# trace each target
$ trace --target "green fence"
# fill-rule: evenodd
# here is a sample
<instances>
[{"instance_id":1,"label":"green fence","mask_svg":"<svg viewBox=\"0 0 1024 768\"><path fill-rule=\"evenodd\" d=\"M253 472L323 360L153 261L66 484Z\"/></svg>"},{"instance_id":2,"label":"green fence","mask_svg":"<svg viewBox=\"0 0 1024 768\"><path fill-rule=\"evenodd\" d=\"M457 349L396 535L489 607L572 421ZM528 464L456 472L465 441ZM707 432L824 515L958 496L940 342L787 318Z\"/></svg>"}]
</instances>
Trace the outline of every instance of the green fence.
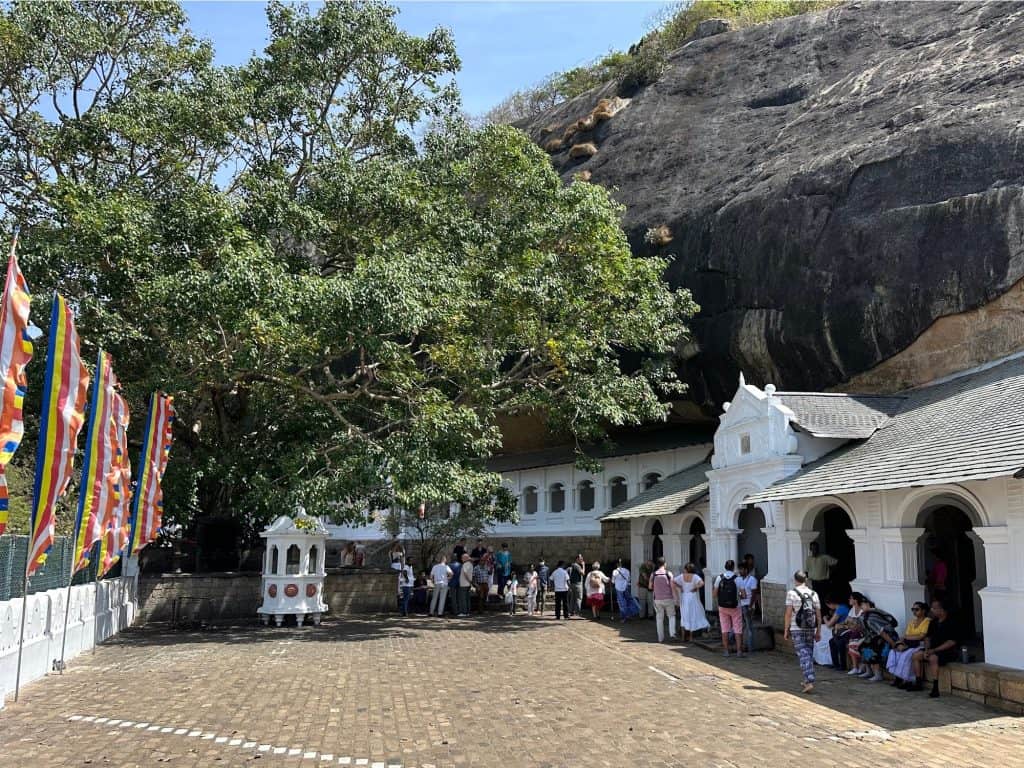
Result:
<instances>
[{"instance_id":1,"label":"green fence","mask_svg":"<svg viewBox=\"0 0 1024 768\"><path fill-rule=\"evenodd\" d=\"M22 597L29 536L2 535L0 539L0 601ZM57 537L47 557L45 565L35 572L29 580L28 589L29 594L67 586L71 572L73 543L70 537ZM91 565L75 574L73 584L82 584L94 580L96 575L96 565ZM96 563L99 544L93 551L92 563Z\"/></svg>"}]
</instances>

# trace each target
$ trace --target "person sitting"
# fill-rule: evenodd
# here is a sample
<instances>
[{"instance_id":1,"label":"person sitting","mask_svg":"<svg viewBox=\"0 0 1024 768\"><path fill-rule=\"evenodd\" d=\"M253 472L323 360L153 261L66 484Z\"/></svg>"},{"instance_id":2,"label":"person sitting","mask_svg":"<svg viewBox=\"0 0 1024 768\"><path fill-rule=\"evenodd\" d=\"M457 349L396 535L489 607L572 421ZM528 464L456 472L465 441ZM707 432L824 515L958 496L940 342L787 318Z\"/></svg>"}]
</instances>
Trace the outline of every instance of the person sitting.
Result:
<instances>
[{"instance_id":1,"label":"person sitting","mask_svg":"<svg viewBox=\"0 0 1024 768\"><path fill-rule=\"evenodd\" d=\"M835 653L834 636L846 620L850 610L850 606L836 595L830 595L825 602L828 610L828 618L824 622L821 630L821 640L815 644L815 662L828 667L839 668Z\"/></svg>"},{"instance_id":2,"label":"person sitting","mask_svg":"<svg viewBox=\"0 0 1024 768\"><path fill-rule=\"evenodd\" d=\"M932 599L931 608L932 619L922 648L916 651L912 657L913 671L917 682L904 689L919 691L923 689L922 681L925 677L924 673L926 664L932 683L932 689L929 695L933 698L939 697L938 682L938 668L958 658L957 648L960 638L960 630L949 613L943 599Z\"/></svg>"},{"instance_id":3,"label":"person sitting","mask_svg":"<svg viewBox=\"0 0 1024 768\"><path fill-rule=\"evenodd\" d=\"M912 605L912 616L902 639L890 651L887 661L887 670L894 678L892 685L898 688L903 688L916 682L912 666L912 657L923 642L927 635L930 622L927 605L919 601Z\"/></svg>"},{"instance_id":4,"label":"person sitting","mask_svg":"<svg viewBox=\"0 0 1024 768\"><path fill-rule=\"evenodd\" d=\"M863 665L866 669L866 673L861 676L872 682L879 682L883 680L882 666L892 647L898 643L898 636L896 632L897 620L890 614L877 608L873 602L868 601L869 610L860 618L865 629L865 635L860 646L860 651Z\"/></svg>"},{"instance_id":5,"label":"person sitting","mask_svg":"<svg viewBox=\"0 0 1024 768\"><path fill-rule=\"evenodd\" d=\"M838 632L833 637L834 644L833 651L834 663L839 670L849 668L848 674L858 674L862 671L859 667L859 659L857 666L850 666L850 656L849 651L851 644L855 651L863 635L863 627L860 618L865 609L867 598L862 593L854 592L849 599L850 609L845 621L837 625Z\"/></svg>"}]
</instances>

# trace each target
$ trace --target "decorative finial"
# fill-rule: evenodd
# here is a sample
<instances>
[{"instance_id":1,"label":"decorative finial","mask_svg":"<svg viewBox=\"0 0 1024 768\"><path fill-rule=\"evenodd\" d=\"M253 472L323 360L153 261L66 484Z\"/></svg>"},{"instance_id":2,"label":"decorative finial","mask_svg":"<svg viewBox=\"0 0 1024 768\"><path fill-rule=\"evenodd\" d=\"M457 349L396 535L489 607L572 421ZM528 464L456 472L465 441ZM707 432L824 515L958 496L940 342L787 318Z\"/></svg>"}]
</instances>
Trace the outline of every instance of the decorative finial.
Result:
<instances>
[{"instance_id":1,"label":"decorative finial","mask_svg":"<svg viewBox=\"0 0 1024 768\"><path fill-rule=\"evenodd\" d=\"M764 391L769 398L773 396L776 391L776 387L770 383L765 386Z\"/></svg>"},{"instance_id":2,"label":"decorative finial","mask_svg":"<svg viewBox=\"0 0 1024 768\"><path fill-rule=\"evenodd\" d=\"M742 371L739 374L739 386L741 387L745 386L745 379L743 374Z\"/></svg>"},{"instance_id":3,"label":"decorative finial","mask_svg":"<svg viewBox=\"0 0 1024 768\"><path fill-rule=\"evenodd\" d=\"M731 403L727 401L725 403L724 401L722 408L723 408L723 412L727 412L729 410Z\"/></svg>"}]
</instances>

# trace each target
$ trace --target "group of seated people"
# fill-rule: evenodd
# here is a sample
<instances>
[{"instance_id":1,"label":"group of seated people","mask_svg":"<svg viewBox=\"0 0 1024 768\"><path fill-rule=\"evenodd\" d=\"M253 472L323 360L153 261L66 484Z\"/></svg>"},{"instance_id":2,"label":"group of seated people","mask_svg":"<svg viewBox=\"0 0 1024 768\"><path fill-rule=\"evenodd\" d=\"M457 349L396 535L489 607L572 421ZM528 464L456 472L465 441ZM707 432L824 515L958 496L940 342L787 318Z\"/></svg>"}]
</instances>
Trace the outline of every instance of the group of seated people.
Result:
<instances>
[{"instance_id":1,"label":"group of seated people","mask_svg":"<svg viewBox=\"0 0 1024 768\"><path fill-rule=\"evenodd\" d=\"M832 633L827 641L832 669L846 670L849 676L858 676L872 682L884 680L883 669L892 677L892 686L907 691L924 691L926 679L931 681L930 697L938 697L938 668L959 658L960 633L943 600L937 597L932 599L930 608L923 602L914 602L912 609L912 617L901 637L897 630L898 622L892 615L878 608L869 598L858 592L853 592L846 603L834 596L825 600L831 613L824 625Z\"/></svg>"}]
</instances>

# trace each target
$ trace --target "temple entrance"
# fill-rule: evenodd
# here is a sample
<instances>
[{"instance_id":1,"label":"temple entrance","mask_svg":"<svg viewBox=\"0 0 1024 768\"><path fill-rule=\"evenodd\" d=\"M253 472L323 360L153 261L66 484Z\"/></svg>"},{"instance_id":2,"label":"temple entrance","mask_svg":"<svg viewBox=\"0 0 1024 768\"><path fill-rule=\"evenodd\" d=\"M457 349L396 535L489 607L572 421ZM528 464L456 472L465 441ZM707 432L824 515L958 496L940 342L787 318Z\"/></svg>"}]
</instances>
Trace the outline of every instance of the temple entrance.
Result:
<instances>
[{"instance_id":1,"label":"temple entrance","mask_svg":"<svg viewBox=\"0 0 1024 768\"><path fill-rule=\"evenodd\" d=\"M854 527L848 514L837 505L821 509L815 516L812 529L819 534L815 540L818 544L820 554L830 556L837 561L830 570L826 591L840 598L848 596L851 590L850 584L856 577L856 556L854 542L846 532ZM805 560L809 553L804 552Z\"/></svg>"},{"instance_id":2,"label":"temple entrance","mask_svg":"<svg viewBox=\"0 0 1024 768\"><path fill-rule=\"evenodd\" d=\"M659 558L664 556L664 544L662 538L664 531L660 520L656 520L653 525L651 531L652 538L651 541L651 559L656 562Z\"/></svg>"},{"instance_id":3,"label":"temple entrance","mask_svg":"<svg viewBox=\"0 0 1024 768\"><path fill-rule=\"evenodd\" d=\"M687 560L695 565L698 574L703 578L705 569L707 565L707 544L704 538L706 528L701 517L694 517L690 524L688 531L690 537ZM702 605L706 600L706 589L702 588L697 592Z\"/></svg>"},{"instance_id":4,"label":"temple entrance","mask_svg":"<svg viewBox=\"0 0 1024 768\"><path fill-rule=\"evenodd\" d=\"M741 530L737 536L737 563L741 562L747 554L752 554L755 559L755 569L757 578L761 579L768 569L768 548L766 535L762 529L766 527L766 520L763 512L759 507L746 506L739 513L737 527Z\"/></svg>"},{"instance_id":5,"label":"temple entrance","mask_svg":"<svg viewBox=\"0 0 1024 768\"><path fill-rule=\"evenodd\" d=\"M960 622L966 637L978 637L982 627L980 598L977 591L985 586L979 578L984 569L983 548L972 532L973 523L969 515L959 507L946 504L939 504L921 511L918 525L926 530L919 542L919 580L924 583L927 600L937 597L944 598L948 609Z\"/></svg>"}]
</instances>

